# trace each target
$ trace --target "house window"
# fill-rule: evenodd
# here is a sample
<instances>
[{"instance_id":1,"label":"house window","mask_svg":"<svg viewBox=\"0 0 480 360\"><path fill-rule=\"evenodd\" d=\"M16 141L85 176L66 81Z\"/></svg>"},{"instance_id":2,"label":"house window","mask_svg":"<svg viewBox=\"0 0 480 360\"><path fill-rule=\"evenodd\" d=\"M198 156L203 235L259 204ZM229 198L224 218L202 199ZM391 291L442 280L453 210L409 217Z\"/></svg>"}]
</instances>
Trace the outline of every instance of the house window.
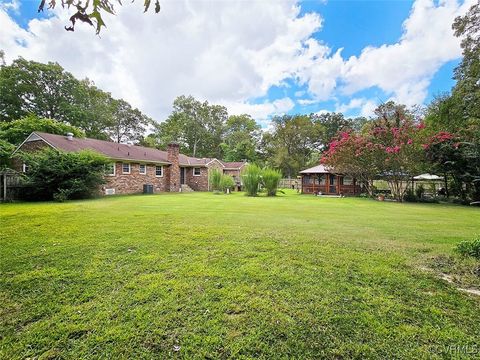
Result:
<instances>
[{"instance_id":1,"label":"house window","mask_svg":"<svg viewBox=\"0 0 480 360\"><path fill-rule=\"evenodd\" d=\"M144 174L145 176L146 172L146 165L144 164L140 164L139 167L139 172L140 174Z\"/></svg>"},{"instance_id":2,"label":"house window","mask_svg":"<svg viewBox=\"0 0 480 360\"><path fill-rule=\"evenodd\" d=\"M193 169L193 175L196 176L200 176L201 174L201 169L198 167L197 167Z\"/></svg>"},{"instance_id":3,"label":"house window","mask_svg":"<svg viewBox=\"0 0 480 360\"><path fill-rule=\"evenodd\" d=\"M22 172L25 173L28 171L28 165L24 163L23 162L22 168Z\"/></svg>"},{"instance_id":4,"label":"house window","mask_svg":"<svg viewBox=\"0 0 480 360\"><path fill-rule=\"evenodd\" d=\"M343 178L343 185L353 185L353 178L351 177L347 177L347 176Z\"/></svg>"},{"instance_id":5,"label":"house window","mask_svg":"<svg viewBox=\"0 0 480 360\"><path fill-rule=\"evenodd\" d=\"M110 176L115 176L115 163L110 163L105 165L105 175Z\"/></svg>"},{"instance_id":6,"label":"house window","mask_svg":"<svg viewBox=\"0 0 480 360\"><path fill-rule=\"evenodd\" d=\"M130 163L122 163L122 173L125 174L130 174L131 170L131 166Z\"/></svg>"},{"instance_id":7,"label":"house window","mask_svg":"<svg viewBox=\"0 0 480 360\"><path fill-rule=\"evenodd\" d=\"M155 175L158 177L162 177L163 175L163 166L156 166L155 169Z\"/></svg>"}]
</instances>

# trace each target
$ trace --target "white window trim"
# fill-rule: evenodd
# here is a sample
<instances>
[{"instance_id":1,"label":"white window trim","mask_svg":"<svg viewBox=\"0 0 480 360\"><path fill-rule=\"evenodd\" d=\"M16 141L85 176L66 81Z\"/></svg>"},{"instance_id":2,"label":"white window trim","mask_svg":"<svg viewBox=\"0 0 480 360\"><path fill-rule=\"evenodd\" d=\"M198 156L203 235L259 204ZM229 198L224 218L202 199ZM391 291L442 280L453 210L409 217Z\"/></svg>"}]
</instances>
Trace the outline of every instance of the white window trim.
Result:
<instances>
[{"instance_id":1,"label":"white window trim","mask_svg":"<svg viewBox=\"0 0 480 360\"><path fill-rule=\"evenodd\" d=\"M131 174L131 164L129 163L122 163L122 174ZM127 173L124 169L124 165L128 165L129 170L128 171Z\"/></svg>"},{"instance_id":2,"label":"white window trim","mask_svg":"<svg viewBox=\"0 0 480 360\"><path fill-rule=\"evenodd\" d=\"M155 176L158 177L163 177L164 172L164 168L163 165L156 165L155 168ZM161 169L161 175L157 175L157 168L160 167Z\"/></svg>"},{"instance_id":3,"label":"white window trim","mask_svg":"<svg viewBox=\"0 0 480 360\"><path fill-rule=\"evenodd\" d=\"M111 163L113 164L113 174L106 174L104 175L109 176L111 177L116 175L116 162Z\"/></svg>"},{"instance_id":4,"label":"white window trim","mask_svg":"<svg viewBox=\"0 0 480 360\"><path fill-rule=\"evenodd\" d=\"M139 173L143 175L146 175L147 171L147 165L145 164L139 164ZM144 167L144 172L141 171L141 166L143 165Z\"/></svg>"},{"instance_id":5,"label":"white window trim","mask_svg":"<svg viewBox=\"0 0 480 360\"><path fill-rule=\"evenodd\" d=\"M193 176L201 176L201 168L199 167L194 167L193 170ZM198 174L199 175L195 174L195 169L199 169L200 171L200 173Z\"/></svg>"}]
</instances>

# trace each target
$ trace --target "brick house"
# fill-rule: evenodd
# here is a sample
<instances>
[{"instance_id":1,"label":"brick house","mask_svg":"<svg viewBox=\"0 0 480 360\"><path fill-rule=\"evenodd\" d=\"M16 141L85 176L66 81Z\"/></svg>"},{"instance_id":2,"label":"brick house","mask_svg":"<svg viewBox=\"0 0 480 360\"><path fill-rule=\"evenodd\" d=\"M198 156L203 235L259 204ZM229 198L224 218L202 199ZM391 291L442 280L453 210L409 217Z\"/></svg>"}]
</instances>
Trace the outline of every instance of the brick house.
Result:
<instances>
[{"instance_id":1,"label":"brick house","mask_svg":"<svg viewBox=\"0 0 480 360\"><path fill-rule=\"evenodd\" d=\"M18 146L13 155L19 151L35 151L47 147L67 152L75 152L88 149L93 150L112 160L111 164L107 167L105 176L106 182L102 188L103 194L130 194L143 192L144 185L152 185L155 192L204 191L209 191L209 170L218 169L226 174L234 176L235 181L240 185L240 172L247 162L240 162L230 163L211 158L194 158L179 153L179 145L174 143L168 145L167 151L128 144L123 144L88 138L75 138L71 133L65 136L39 132L32 132L23 143ZM18 171L26 172L27 166L14 158L14 168Z\"/></svg>"}]
</instances>

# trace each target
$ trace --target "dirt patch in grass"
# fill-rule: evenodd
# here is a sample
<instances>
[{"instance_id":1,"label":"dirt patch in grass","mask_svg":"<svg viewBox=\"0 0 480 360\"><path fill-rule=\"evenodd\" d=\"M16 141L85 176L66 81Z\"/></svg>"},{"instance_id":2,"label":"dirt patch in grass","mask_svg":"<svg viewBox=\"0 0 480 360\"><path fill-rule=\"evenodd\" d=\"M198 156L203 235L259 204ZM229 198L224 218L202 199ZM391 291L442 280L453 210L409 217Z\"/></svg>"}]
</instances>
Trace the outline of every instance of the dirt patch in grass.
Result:
<instances>
[{"instance_id":1,"label":"dirt patch in grass","mask_svg":"<svg viewBox=\"0 0 480 360\"><path fill-rule=\"evenodd\" d=\"M476 259L450 255L437 255L439 256L430 257L427 261L426 266L421 266L422 270L435 273L436 276L449 283L454 285L459 290L474 295L480 296L480 261L476 260Z\"/></svg>"}]
</instances>

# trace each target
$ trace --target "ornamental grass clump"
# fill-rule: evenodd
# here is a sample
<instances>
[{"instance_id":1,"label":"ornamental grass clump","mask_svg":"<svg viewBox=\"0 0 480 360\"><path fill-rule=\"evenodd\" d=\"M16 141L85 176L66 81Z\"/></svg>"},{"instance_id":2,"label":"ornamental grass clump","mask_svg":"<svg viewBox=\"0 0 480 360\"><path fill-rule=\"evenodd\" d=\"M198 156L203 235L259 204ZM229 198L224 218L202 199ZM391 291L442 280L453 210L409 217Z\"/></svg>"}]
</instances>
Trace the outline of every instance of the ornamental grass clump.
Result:
<instances>
[{"instance_id":1,"label":"ornamental grass clump","mask_svg":"<svg viewBox=\"0 0 480 360\"><path fill-rule=\"evenodd\" d=\"M278 186L282 176L280 172L276 170L269 168L265 168L262 172L262 183L267 193L267 196L275 196L277 192Z\"/></svg>"},{"instance_id":2,"label":"ornamental grass clump","mask_svg":"<svg viewBox=\"0 0 480 360\"><path fill-rule=\"evenodd\" d=\"M221 186L222 174L218 169L214 169L210 172L209 176L210 190L217 192L221 191Z\"/></svg>"},{"instance_id":3,"label":"ornamental grass clump","mask_svg":"<svg viewBox=\"0 0 480 360\"><path fill-rule=\"evenodd\" d=\"M478 236L474 239L469 241L468 240L464 241L461 242L457 245L455 250L459 253L464 256L470 256L480 260L480 236Z\"/></svg>"},{"instance_id":4,"label":"ornamental grass clump","mask_svg":"<svg viewBox=\"0 0 480 360\"><path fill-rule=\"evenodd\" d=\"M247 168L242 172L242 179L245 190L248 196L257 196L261 182L262 176L262 172L261 168L254 164L245 167Z\"/></svg>"}]
</instances>

